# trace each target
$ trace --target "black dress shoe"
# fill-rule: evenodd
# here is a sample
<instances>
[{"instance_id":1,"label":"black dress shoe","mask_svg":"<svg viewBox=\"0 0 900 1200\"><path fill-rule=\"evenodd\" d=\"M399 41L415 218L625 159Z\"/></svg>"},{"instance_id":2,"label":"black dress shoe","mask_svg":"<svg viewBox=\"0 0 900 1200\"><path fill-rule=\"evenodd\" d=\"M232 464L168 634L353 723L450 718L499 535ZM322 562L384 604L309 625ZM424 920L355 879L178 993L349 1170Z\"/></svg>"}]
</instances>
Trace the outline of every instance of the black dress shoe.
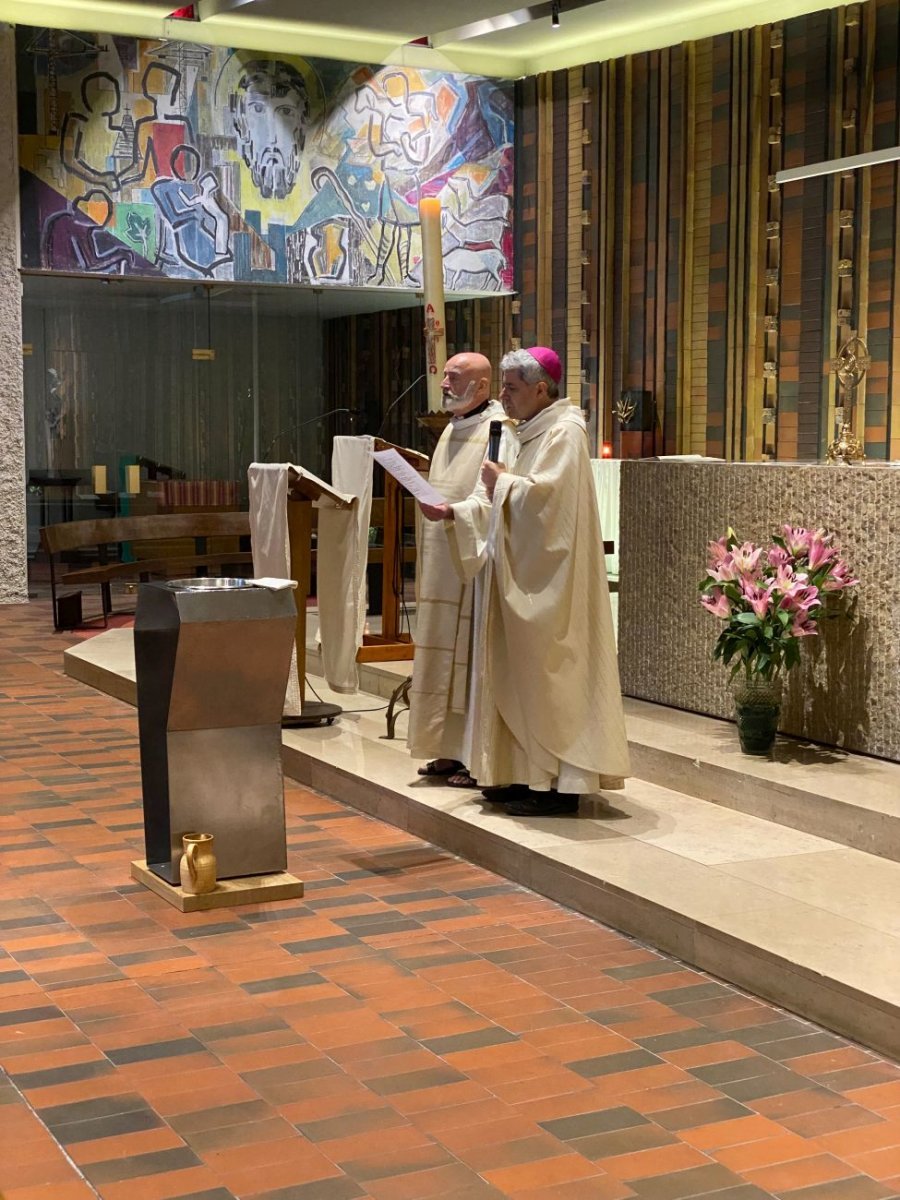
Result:
<instances>
[{"instance_id":1,"label":"black dress shoe","mask_svg":"<svg viewBox=\"0 0 900 1200\"><path fill-rule=\"evenodd\" d=\"M559 793L555 791L545 792L529 792L525 795L517 797L506 804L507 814L519 816L552 816L577 814L580 797L576 794Z\"/></svg>"},{"instance_id":2,"label":"black dress shoe","mask_svg":"<svg viewBox=\"0 0 900 1200\"><path fill-rule=\"evenodd\" d=\"M520 784L483 788L481 794L488 802L505 805L518 799L527 797L529 793L528 785Z\"/></svg>"}]
</instances>

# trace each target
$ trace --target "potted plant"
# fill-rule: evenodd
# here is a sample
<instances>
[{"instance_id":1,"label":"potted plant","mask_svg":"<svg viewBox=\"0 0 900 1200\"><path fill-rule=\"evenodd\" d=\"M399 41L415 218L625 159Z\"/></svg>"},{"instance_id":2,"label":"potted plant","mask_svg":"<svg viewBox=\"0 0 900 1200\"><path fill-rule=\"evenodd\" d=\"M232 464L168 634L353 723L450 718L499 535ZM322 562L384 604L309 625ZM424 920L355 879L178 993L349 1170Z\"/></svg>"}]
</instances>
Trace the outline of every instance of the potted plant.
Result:
<instances>
[{"instance_id":1,"label":"potted plant","mask_svg":"<svg viewBox=\"0 0 900 1200\"><path fill-rule=\"evenodd\" d=\"M731 528L724 537L710 543L707 573L700 585L700 605L724 623L713 650L713 658L730 668L741 748L745 754L767 755L775 740L780 710L783 675L800 662L801 639L816 635L825 600L857 585L830 532L784 525L767 548L739 540Z\"/></svg>"}]
</instances>

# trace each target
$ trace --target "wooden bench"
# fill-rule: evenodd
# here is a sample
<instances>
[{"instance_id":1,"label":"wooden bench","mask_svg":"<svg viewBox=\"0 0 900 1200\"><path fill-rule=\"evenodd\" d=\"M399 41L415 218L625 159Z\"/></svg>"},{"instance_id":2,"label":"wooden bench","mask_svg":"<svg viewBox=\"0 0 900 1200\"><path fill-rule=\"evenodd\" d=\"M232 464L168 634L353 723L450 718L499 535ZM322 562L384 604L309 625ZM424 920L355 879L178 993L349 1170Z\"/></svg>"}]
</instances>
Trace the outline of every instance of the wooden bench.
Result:
<instances>
[{"instance_id":1,"label":"wooden bench","mask_svg":"<svg viewBox=\"0 0 900 1200\"><path fill-rule=\"evenodd\" d=\"M242 567L253 563L249 547L249 514L245 512L206 512L199 513L92 519L44 526L40 529L41 544L49 559L54 629L73 628L83 623L80 591L61 597L58 589L87 585L100 587L101 614L87 620L101 620L106 625L112 610L111 583L117 580L149 581L153 575L168 578L209 573L210 568ZM185 539L185 553L159 553L152 543L171 543L173 539ZM62 556L77 552L91 560L75 564L65 563ZM128 544L135 560L125 561L123 547ZM208 543L211 539L226 539L212 550Z\"/></svg>"},{"instance_id":2,"label":"wooden bench","mask_svg":"<svg viewBox=\"0 0 900 1200\"><path fill-rule=\"evenodd\" d=\"M105 626L113 609L111 583L118 580L145 582L155 576L169 578L208 573L210 569L251 565L249 514L245 512L194 512L174 514L157 514L67 522L41 527L41 546L48 555L55 630L82 625L81 591L61 596L59 590L96 585L100 591L101 613L85 620L102 620ZM384 519L384 500L373 498L370 525L382 531ZM368 566L381 567L384 557L384 546L372 545L368 552ZM405 520L409 529L414 527L414 501L409 497L405 506ZM416 546L403 546L402 557L405 565L416 561ZM91 560L75 564L63 562L63 556L77 553ZM123 547L128 544L133 561L124 561ZM312 563L315 568L316 554L313 550Z\"/></svg>"}]
</instances>

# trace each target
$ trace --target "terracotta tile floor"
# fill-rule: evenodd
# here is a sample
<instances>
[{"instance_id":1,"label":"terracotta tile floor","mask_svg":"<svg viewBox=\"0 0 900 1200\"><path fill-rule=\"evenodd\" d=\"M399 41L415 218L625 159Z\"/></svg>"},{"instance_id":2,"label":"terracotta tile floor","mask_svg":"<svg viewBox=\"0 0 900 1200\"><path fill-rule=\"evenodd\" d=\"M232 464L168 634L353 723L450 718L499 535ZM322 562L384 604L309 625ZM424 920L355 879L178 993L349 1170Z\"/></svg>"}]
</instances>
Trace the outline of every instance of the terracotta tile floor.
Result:
<instances>
[{"instance_id":1,"label":"terracotta tile floor","mask_svg":"<svg viewBox=\"0 0 900 1200\"><path fill-rule=\"evenodd\" d=\"M0 610L0 1187L6 1200L432 1200L582 1200L791 1197L795 1200L879 1200L900 1196L900 1067L322 796L291 785L287 792L290 868L307 882L303 901L184 916L129 880L128 863L142 848L135 713L61 675L62 637L51 635L46 603Z\"/></svg>"}]
</instances>

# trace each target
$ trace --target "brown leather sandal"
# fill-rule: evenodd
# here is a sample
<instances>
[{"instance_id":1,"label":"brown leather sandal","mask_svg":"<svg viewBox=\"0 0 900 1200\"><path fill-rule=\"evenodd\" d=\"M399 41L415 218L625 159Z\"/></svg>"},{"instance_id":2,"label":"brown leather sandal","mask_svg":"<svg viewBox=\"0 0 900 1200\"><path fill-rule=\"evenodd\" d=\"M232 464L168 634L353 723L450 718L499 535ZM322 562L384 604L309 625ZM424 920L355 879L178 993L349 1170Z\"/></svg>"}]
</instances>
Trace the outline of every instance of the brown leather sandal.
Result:
<instances>
[{"instance_id":1,"label":"brown leather sandal","mask_svg":"<svg viewBox=\"0 0 900 1200\"><path fill-rule=\"evenodd\" d=\"M446 779L446 786L462 789L477 790L478 786L477 782L465 768L461 768L456 771Z\"/></svg>"},{"instance_id":2,"label":"brown leather sandal","mask_svg":"<svg viewBox=\"0 0 900 1200\"><path fill-rule=\"evenodd\" d=\"M424 766L418 769L418 775L425 777L442 777L451 776L457 773L463 768L463 764L454 760L446 760L436 759L426 763ZM437 768L437 762L446 761L452 763L449 767L442 769Z\"/></svg>"}]
</instances>

